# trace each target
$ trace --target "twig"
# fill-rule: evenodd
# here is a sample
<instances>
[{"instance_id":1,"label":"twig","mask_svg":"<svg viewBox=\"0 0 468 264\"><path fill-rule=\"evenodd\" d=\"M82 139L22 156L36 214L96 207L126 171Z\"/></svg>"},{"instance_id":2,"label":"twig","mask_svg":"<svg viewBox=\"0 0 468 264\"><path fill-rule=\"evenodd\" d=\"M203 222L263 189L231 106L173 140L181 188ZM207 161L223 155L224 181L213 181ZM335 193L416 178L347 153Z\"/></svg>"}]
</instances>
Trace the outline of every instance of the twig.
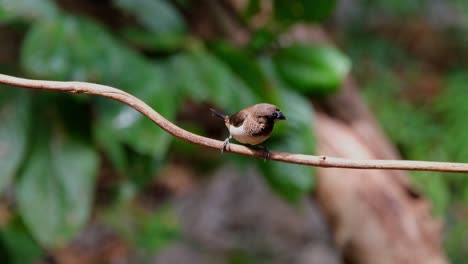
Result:
<instances>
[{"instance_id":1,"label":"twig","mask_svg":"<svg viewBox=\"0 0 468 264\"><path fill-rule=\"evenodd\" d=\"M124 103L135 109L150 119L167 132L174 136L187 142L214 149L220 150L223 146L223 141L216 140L191 133L177 126L166 119L138 98L123 91L109 86L83 82L66 82L54 81L34 80L21 78L0 74L0 83L4 84L32 89L54 91L58 92L91 94L106 97ZM271 152L270 160L311 166L356 169L387 169L452 172L468 172L468 163L463 163L436 162L424 161L396 160L365 160L349 159L288 153L284 152ZM241 145L235 144L230 144L230 148L225 151L247 156L258 158L263 158L262 151L257 151Z\"/></svg>"}]
</instances>

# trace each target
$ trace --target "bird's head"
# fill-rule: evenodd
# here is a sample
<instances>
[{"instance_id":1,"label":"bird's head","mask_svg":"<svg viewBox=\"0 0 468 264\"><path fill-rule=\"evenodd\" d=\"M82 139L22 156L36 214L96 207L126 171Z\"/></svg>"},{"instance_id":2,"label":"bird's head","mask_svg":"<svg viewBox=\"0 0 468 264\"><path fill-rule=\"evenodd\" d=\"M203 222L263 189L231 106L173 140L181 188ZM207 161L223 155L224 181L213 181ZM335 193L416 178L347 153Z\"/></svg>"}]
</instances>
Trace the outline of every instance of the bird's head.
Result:
<instances>
[{"instance_id":1,"label":"bird's head","mask_svg":"<svg viewBox=\"0 0 468 264\"><path fill-rule=\"evenodd\" d=\"M253 111L256 115L258 117L262 118L262 117L275 122L279 120L286 120L286 119L285 115L281 112L279 108L274 105L270 104L262 103L263 104L258 104L254 106Z\"/></svg>"}]
</instances>

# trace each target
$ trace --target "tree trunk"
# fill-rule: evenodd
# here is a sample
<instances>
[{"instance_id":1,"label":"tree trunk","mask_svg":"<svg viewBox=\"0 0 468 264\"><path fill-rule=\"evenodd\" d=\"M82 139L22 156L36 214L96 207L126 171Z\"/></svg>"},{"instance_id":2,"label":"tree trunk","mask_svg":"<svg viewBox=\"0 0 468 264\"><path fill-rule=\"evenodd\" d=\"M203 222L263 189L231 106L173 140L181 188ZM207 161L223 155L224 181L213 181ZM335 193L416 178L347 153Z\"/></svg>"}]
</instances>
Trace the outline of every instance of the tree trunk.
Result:
<instances>
[{"instance_id":1,"label":"tree trunk","mask_svg":"<svg viewBox=\"0 0 468 264\"><path fill-rule=\"evenodd\" d=\"M441 224L432 216L429 202L410 186L407 173L402 171L363 170L319 168L316 193L319 203L325 212L333 228L335 240L347 263L374 264L399 263L426 263L437 264L447 263L441 244ZM360 97L352 81L348 80L339 94L330 97L317 108L316 130L318 141L318 154L324 155L358 159L396 159L400 158L393 146L389 143Z\"/></svg>"}]
</instances>

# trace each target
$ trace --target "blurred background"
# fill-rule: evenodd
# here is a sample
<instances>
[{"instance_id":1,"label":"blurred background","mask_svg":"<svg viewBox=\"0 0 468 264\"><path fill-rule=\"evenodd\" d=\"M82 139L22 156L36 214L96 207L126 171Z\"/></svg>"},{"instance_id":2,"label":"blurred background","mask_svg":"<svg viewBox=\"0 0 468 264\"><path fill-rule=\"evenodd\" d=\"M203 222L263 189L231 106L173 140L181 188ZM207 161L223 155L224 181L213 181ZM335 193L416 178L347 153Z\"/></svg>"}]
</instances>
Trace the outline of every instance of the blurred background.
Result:
<instances>
[{"instance_id":1,"label":"blurred background","mask_svg":"<svg viewBox=\"0 0 468 264\"><path fill-rule=\"evenodd\" d=\"M289 120L277 124L273 136L267 142L268 149L289 152L371 158L394 158L462 162L468 162L468 2L464 0L314 0L198 0L74 0L0 0L0 73L29 78L86 81L114 86L140 98L169 120L194 133L222 140L229 135L223 123L211 116L209 107L230 114L255 103L266 102L277 104ZM206 149L175 139L131 108L110 100L92 96L33 91L0 85L0 258L3 263L446 263L464 263L468 257L468 175L433 172L367 172L355 177L350 170L317 170L304 166L257 160ZM359 141L345 135L361 135Z\"/></svg>"}]
</instances>

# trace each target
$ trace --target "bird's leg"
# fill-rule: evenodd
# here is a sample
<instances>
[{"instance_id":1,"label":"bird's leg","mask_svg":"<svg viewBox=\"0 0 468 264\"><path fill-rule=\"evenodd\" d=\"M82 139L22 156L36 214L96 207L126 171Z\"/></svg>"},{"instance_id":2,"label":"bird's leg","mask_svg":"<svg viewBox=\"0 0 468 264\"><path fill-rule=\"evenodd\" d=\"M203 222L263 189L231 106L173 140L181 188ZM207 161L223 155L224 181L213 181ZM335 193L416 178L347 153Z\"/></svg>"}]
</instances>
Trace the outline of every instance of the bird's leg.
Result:
<instances>
[{"instance_id":1,"label":"bird's leg","mask_svg":"<svg viewBox=\"0 0 468 264\"><path fill-rule=\"evenodd\" d=\"M271 154L266 146L260 145L258 146L263 150L262 152L262 156L265 162L268 158L269 160L269 158Z\"/></svg>"},{"instance_id":2,"label":"bird's leg","mask_svg":"<svg viewBox=\"0 0 468 264\"><path fill-rule=\"evenodd\" d=\"M230 143L230 139L232 138L231 134L229 137L224 140L223 146L221 150L221 153L223 153L226 148L227 151L227 147L228 149Z\"/></svg>"}]
</instances>

